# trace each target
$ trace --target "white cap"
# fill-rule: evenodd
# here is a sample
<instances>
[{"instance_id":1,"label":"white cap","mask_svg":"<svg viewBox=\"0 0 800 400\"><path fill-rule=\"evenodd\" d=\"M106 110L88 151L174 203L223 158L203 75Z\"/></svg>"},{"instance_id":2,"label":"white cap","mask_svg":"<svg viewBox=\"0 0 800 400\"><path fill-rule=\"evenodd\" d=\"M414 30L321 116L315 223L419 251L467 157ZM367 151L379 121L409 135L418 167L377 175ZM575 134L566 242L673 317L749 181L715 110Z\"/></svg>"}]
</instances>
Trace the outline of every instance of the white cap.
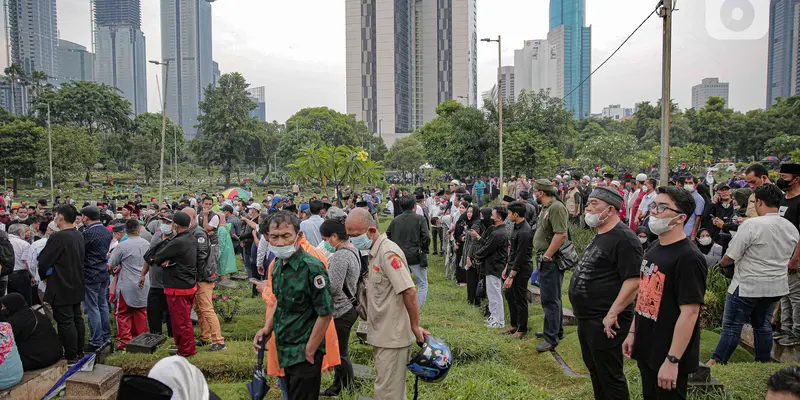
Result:
<instances>
[{"instance_id":1,"label":"white cap","mask_svg":"<svg viewBox=\"0 0 800 400\"><path fill-rule=\"evenodd\" d=\"M260 212L262 209L262 207L260 203L255 203L255 202L253 203L246 208L251 209L255 209Z\"/></svg>"},{"instance_id":2,"label":"white cap","mask_svg":"<svg viewBox=\"0 0 800 400\"><path fill-rule=\"evenodd\" d=\"M639 173L636 177L636 180L640 182L645 182L647 179L647 175L643 173Z\"/></svg>"},{"instance_id":3,"label":"white cap","mask_svg":"<svg viewBox=\"0 0 800 400\"><path fill-rule=\"evenodd\" d=\"M562 178L560 175L556 175L555 178L559 180L563 179Z\"/></svg>"},{"instance_id":4,"label":"white cap","mask_svg":"<svg viewBox=\"0 0 800 400\"><path fill-rule=\"evenodd\" d=\"M60 230L54 221L52 221L48 224L47 229L54 231L52 232L56 232L60 231Z\"/></svg>"},{"instance_id":5,"label":"white cap","mask_svg":"<svg viewBox=\"0 0 800 400\"><path fill-rule=\"evenodd\" d=\"M620 182L615 180L614 179L611 183L611 185L619 187L620 186Z\"/></svg>"},{"instance_id":6,"label":"white cap","mask_svg":"<svg viewBox=\"0 0 800 400\"><path fill-rule=\"evenodd\" d=\"M585 180L589 181L590 179L591 178L587 175L584 175L582 179Z\"/></svg>"},{"instance_id":7,"label":"white cap","mask_svg":"<svg viewBox=\"0 0 800 400\"><path fill-rule=\"evenodd\" d=\"M450 184L458 186L460 186L461 183L457 180L455 179L451 181Z\"/></svg>"}]
</instances>

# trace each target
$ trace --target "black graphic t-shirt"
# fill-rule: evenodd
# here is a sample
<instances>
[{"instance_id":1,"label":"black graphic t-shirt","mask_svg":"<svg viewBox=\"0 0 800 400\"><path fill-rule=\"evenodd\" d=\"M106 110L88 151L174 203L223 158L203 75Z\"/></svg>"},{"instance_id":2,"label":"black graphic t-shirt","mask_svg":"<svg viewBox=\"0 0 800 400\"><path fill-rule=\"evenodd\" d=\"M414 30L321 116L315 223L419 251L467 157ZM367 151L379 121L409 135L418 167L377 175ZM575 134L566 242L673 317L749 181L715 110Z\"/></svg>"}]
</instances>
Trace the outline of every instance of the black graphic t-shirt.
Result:
<instances>
[{"instance_id":1,"label":"black graphic t-shirt","mask_svg":"<svg viewBox=\"0 0 800 400\"><path fill-rule=\"evenodd\" d=\"M641 280L635 310L635 340L632 357L637 360L647 362L650 368L658 370L665 360L672 342L675 326L680 314L680 305L703 304L706 287L707 267L703 254L687 238L664 247L656 240L647 250L641 266ZM694 326L692 336L682 356L680 355L679 374L695 372L699 363L700 331L699 316Z\"/></svg>"},{"instance_id":2,"label":"black graphic t-shirt","mask_svg":"<svg viewBox=\"0 0 800 400\"><path fill-rule=\"evenodd\" d=\"M792 223L796 227L800 230L800 196L796 196L792 198L784 198L781 202L779 208L778 214Z\"/></svg>"},{"instance_id":3,"label":"black graphic t-shirt","mask_svg":"<svg viewBox=\"0 0 800 400\"><path fill-rule=\"evenodd\" d=\"M635 233L620 221L612 230L596 236L584 251L573 273L569 289L569 296L575 316L580 319L603 318L614 302L625 280L639 276L643 255L642 247ZM633 314L633 303L620 315L629 321Z\"/></svg>"}]
</instances>

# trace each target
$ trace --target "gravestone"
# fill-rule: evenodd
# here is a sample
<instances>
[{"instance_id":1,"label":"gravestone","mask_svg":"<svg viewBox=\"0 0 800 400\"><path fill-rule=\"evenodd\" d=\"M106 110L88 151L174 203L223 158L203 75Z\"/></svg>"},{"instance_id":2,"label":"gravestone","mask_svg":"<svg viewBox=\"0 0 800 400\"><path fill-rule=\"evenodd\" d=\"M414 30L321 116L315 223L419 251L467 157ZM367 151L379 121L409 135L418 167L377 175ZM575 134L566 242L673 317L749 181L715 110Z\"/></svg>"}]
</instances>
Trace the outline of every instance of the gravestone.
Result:
<instances>
[{"instance_id":1,"label":"gravestone","mask_svg":"<svg viewBox=\"0 0 800 400\"><path fill-rule=\"evenodd\" d=\"M352 364L354 375L354 379L365 380L375 380L375 374L373 373L372 368L367 365L359 364Z\"/></svg>"},{"instance_id":2,"label":"gravestone","mask_svg":"<svg viewBox=\"0 0 800 400\"><path fill-rule=\"evenodd\" d=\"M143 333L132 340L126 345L126 351L130 353L140 353L151 354L155 352L158 347L166 341L166 336L147 333Z\"/></svg>"},{"instance_id":3,"label":"gravestone","mask_svg":"<svg viewBox=\"0 0 800 400\"><path fill-rule=\"evenodd\" d=\"M99 364L90 372L79 371L66 380L66 395L63 399L95 399L102 400L115 398L119 387L119 383L122 376L122 368Z\"/></svg>"},{"instance_id":4,"label":"gravestone","mask_svg":"<svg viewBox=\"0 0 800 400\"><path fill-rule=\"evenodd\" d=\"M249 278L247 274L242 272L239 272L232 274L230 277L231 280L240 281L247 281Z\"/></svg>"},{"instance_id":5,"label":"gravestone","mask_svg":"<svg viewBox=\"0 0 800 400\"><path fill-rule=\"evenodd\" d=\"M231 279L226 279L217 283L217 287L221 289L228 289L233 290L238 289L238 283L235 281Z\"/></svg>"},{"instance_id":6,"label":"gravestone","mask_svg":"<svg viewBox=\"0 0 800 400\"><path fill-rule=\"evenodd\" d=\"M359 340L362 344L368 344L367 339L367 332L368 326L366 322L364 321L359 321L356 333L356 335Z\"/></svg>"},{"instance_id":7,"label":"gravestone","mask_svg":"<svg viewBox=\"0 0 800 400\"><path fill-rule=\"evenodd\" d=\"M541 299L540 288L535 286L529 286L528 289L530 293L529 300L530 303L536 305L541 304Z\"/></svg>"},{"instance_id":8,"label":"gravestone","mask_svg":"<svg viewBox=\"0 0 800 400\"><path fill-rule=\"evenodd\" d=\"M689 392L696 393L720 393L724 392L724 384L711 376L711 369L704 364L700 363L697 371L689 375L689 379L688 386Z\"/></svg>"},{"instance_id":9,"label":"gravestone","mask_svg":"<svg viewBox=\"0 0 800 400\"><path fill-rule=\"evenodd\" d=\"M0 400L40 400L56 383L62 375L66 373L68 366L66 360L60 360L55 364L46 368L24 372L22 379L18 384L6 390L0 391Z\"/></svg>"},{"instance_id":10,"label":"gravestone","mask_svg":"<svg viewBox=\"0 0 800 400\"><path fill-rule=\"evenodd\" d=\"M566 326L577 326L577 319L574 315L573 311L572 310L567 308L563 308L562 313L563 311L563 325Z\"/></svg>"}]
</instances>

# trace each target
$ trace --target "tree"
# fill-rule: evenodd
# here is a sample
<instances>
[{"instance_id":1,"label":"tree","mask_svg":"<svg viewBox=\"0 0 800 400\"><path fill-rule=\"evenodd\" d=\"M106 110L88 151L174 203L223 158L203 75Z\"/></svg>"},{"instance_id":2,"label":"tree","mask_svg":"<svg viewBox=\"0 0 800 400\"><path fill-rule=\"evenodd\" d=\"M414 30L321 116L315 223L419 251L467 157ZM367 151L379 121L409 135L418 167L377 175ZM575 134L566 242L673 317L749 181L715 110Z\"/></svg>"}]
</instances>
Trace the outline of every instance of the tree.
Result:
<instances>
[{"instance_id":1,"label":"tree","mask_svg":"<svg viewBox=\"0 0 800 400\"><path fill-rule=\"evenodd\" d=\"M578 167L584 171L593 170L598 166L607 168L612 170L616 170L622 167L632 167L635 162L632 157L636 149L636 140L634 136L625 134L611 133L605 133L605 134L589 138L579 143L576 149L577 156L575 161Z\"/></svg>"},{"instance_id":2,"label":"tree","mask_svg":"<svg viewBox=\"0 0 800 400\"><path fill-rule=\"evenodd\" d=\"M356 186L357 184L372 185L384 178L383 168L372 160L369 159L365 149L348 146L319 146L313 145L304 146L295 156L295 162L288 165L290 177L296 181L305 181L316 178L324 187L329 183L333 183L336 194L341 194L339 188L345 185Z\"/></svg>"},{"instance_id":3,"label":"tree","mask_svg":"<svg viewBox=\"0 0 800 400\"><path fill-rule=\"evenodd\" d=\"M54 180L58 182L65 182L71 178L84 173L88 182L93 168L102 155L98 141L98 137L89 135L85 129L72 125L52 125L52 140L53 160ZM39 171L49 171L48 146L48 140L40 140L37 147L37 162Z\"/></svg>"},{"instance_id":4,"label":"tree","mask_svg":"<svg viewBox=\"0 0 800 400\"><path fill-rule=\"evenodd\" d=\"M162 114L144 113L137 116L134 121L134 128L130 140L132 153L135 154L134 162L139 165L144 172L145 178L145 183L149 185L150 180L160 170ZM172 154L177 136L177 141L178 147L182 149L185 145L185 138L181 127L167 119L165 134L165 158Z\"/></svg>"},{"instance_id":5,"label":"tree","mask_svg":"<svg viewBox=\"0 0 800 400\"><path fill-rule=\"evenodd\" d=\"M414 135L399 139L393 144L391 149L386 155L384 163L387 167L402 172L409 172L416 171L425 163L424 152L424 148L419 140Z\"/></svg>"},{"instance_id":6,"label":"tree","mask_svg":"<svg viewBox=\"0 0 800 400\"><path fill-rule=\"evenodd\" d=\"M17 103L16 89L18 84L24 89L27 77L26 73L23 67L16 63L12 63L10 66L5 68L4 71L5 76L4 81L10 85L12 94L12 114L18 115L23 112L17 107L22 105Z\"/></svg>"},{"instance_id":7,"label":"tree","mask_svg":"<svg viewBox=\"0 0 800 400\"><path fill-rule=\"evenodd\" d=\"M40 125L44 125L48 104L51 112L51 120L53 124L71 124L85 129L90 136L98 132L122 131L130 128L132 122L130 118L132 114L130 102L122 96L117 88L104 84L87 81L73 81L68 83L63 83L58 91L47 87L39 91L38 95L31 101L33 113L37 116Z\"/></svg>"},{"instance_id":8,"label":"tree","mask_svg":"<svg viewBox=\"0 0 800 400\"><path fill-rule=\"evenodd\" d=\"M800 136L791 135L781 135L768 140L764 145L764 150L767 154L776 156L781 159L792 152L800 148Z\"/></svg>"},{"instance_id":9,"label":"tree","mask_svg":"<svg viewBox=\"0 0 800 400\"><path fill-rule=\"evenodd\" d=\"M40 138L43 134L42 129L36 126L33 122L20 120L17 120L6 124L0 125L0 168L8 174L14 179L14 190L16 191L17 182L19 178L30 178L34 176L36 172L36 160L43 157L39 156L46 153L37 153L37 144Z\"/></svg>"},{"instance_id":10,"label":"tree","mask_svg":"<svg viewBox=\"0 0 800 400\"><path fill-rule=\"evenodd\" d=\"M332 146L347 145L354 146L358 145L364 147L356 133L354 128L355 120L351 120L349 116L325 107L318 107L314 108L306 108L301 110L296 113L286 121L286 125L289 131L298 128L304 130L309 130L313 131L319 135L323 143Z\"/></svg>"},{"instance_id":11,"label":"tree","mask_svg":"<svg viewBox=\"0 0 800 400\"><path fill-rule=\"evenodd\" d=\"M514 130L509 134L504 136L504 166L506 174L513 175L530 174L533 176L549 176L554 172L559 162L560 158L555 148L553 148L545 137L537 132L529 130Z\"/></svg>"},{"instance_id":12,"label":"tree","mask_svg":"<svg viewBox=\"0 0 800 400\"><path fill-rule=\"evenodd\" d=\"M198 129L202 138L198 146L194 146L195 154L213 164L222 166L222 172L224 173L226 186L230 186L231 180L231 174L236 166L243 163L249 146L258 129L258 121L248 115L249 111L255 108L256 104L248 97L247 89L249 85L240 73L230 73L222 76L219 81L217 87L209 87L205 89L205 98L200 104L201 114L198 118Z\"/></svg>"}]
</instances>

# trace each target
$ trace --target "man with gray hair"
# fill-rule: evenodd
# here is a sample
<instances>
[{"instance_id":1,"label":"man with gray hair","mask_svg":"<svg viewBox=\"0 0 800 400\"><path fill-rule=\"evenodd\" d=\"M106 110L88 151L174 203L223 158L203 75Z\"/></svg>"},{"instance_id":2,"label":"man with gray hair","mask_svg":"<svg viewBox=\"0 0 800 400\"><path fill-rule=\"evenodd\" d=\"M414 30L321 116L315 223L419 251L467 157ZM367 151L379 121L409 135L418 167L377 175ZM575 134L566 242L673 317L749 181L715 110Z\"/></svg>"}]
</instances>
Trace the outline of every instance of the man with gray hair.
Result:
<instances>
[{"instance_id":1,"label":"man with gray hair","mask_svg":"<svg viewBox=\"0 0 800 400\"><path fill-rule=\"evenodd\" d=\"M14 250L14 267L13 272L9 275L7 293L18 293L22 295L28 304L32 304L32 291L31 289L32 275L24 261L25 256L30 247L30 244L27 240L29 229L28 225L22 224L13 224L8 229L9 240Z\"/></svg>"}]
</instances>

